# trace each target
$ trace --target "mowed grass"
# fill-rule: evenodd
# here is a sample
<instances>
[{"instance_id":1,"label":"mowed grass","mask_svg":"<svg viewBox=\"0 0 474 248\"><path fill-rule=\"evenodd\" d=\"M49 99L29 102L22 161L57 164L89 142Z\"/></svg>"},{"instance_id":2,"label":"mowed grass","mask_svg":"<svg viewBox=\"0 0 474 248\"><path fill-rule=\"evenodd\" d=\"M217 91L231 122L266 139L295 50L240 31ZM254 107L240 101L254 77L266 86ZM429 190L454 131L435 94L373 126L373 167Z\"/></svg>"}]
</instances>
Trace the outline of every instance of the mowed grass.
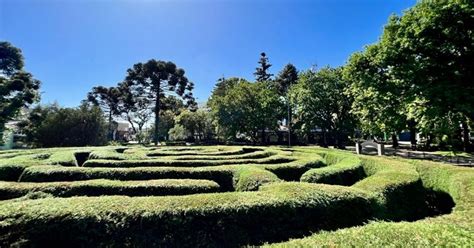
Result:
<instances>
[{"instance_id":1,"label":"mowed grass","mask_svg":"<svg viewBox=\"0 0 474 248\"><path fill-rule=\"evenodd\" d=\"M157 147L97 147L63 148L11 151L0 151L0 203L0 246L47 246L53 243L62 246L95 247L99 246L182 247L237 247L249 245L260 245L286 247L431 247L435 246L474 247L474 169L457 167L431 162L371 156L357 156L348 152L312 147L279 148L275 147L209 146Z\"/></svg>"}]
</instances>

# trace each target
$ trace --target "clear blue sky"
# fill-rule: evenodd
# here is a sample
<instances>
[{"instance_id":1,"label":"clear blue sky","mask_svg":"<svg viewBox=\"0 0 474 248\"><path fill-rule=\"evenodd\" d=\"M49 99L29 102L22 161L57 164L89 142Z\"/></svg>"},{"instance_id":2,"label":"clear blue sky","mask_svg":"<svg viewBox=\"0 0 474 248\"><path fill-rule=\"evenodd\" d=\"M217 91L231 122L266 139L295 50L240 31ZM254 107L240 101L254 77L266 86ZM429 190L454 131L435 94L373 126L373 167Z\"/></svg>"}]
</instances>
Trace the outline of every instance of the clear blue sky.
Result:
<instances>
[{"instance_id":1,"label":"clear blue sky","mask_svg":"<svg viewBox=\"0 0 474 248\"><path fill-rule=\"evenodd\" d=\"M207 99L217 79L222 76L237 76L252 79L260 52L266 52L272 64L271 72L275 74L287 63L291 62L300 70L310 68L312 64L337 66L344 64L350 54L377 40L390 14L399 13L415 4L416 0L312 0L258 1L243 0L171 1L53 0L0 0L0 40L7 40L22 49L26 62L26 69L42 82L42 103L50 103L56 101L63 106L77 106L94 85L112 86L124 78L126 70L135 63L150 59L169 60L184 68L189 79L196 83L195 95L200 103Z\"/></svg>"}]
</instances>

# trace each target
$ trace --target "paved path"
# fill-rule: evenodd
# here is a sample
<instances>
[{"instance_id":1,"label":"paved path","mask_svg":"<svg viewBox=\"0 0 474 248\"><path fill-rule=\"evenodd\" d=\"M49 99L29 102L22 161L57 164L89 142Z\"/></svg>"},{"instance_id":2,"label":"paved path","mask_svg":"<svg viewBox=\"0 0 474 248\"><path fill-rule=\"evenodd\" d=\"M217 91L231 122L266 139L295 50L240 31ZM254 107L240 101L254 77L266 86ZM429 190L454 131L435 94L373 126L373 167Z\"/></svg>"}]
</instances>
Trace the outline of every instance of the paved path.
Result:
<instances>
[{"instance_id":1,"label":"paved path","mask_svg":"<svg viewBox=\"0 0 474 248\"><path fill-rule=\"evenodd\" d=\"M403 146L399 148L395 149L390 146L392 145L385 145L385 155L392 156L399 156L404 158L417 159L423 159L454 164L460 166L474 167L474 154L471 153L469 156L445 156L434 153L436 152L422 151L414 151ZM377 151L374 149L371 150L369 148L366 152L364 149L364 154L373 155L377 155ZM355 147L353 146L351 147L347 147L348 150L355 152Z\"/></svg>"}]
</instances>

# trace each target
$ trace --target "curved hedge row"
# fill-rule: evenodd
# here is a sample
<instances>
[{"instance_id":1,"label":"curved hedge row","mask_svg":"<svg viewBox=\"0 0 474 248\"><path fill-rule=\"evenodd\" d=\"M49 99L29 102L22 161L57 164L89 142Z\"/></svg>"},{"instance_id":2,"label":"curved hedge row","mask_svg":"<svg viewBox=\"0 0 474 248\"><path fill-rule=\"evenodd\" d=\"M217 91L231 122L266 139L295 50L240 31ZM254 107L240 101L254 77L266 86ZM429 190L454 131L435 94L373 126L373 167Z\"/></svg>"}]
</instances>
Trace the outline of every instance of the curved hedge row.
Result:
<instances>
[{"instance_id":1,"label":"curved hedge row","mask_svg":"<svg viewBox=\"0 0 474 248\"><path fill-rule=\"evenodd\" d=\"M194 168L178 167L147 167L125 168L91 168L77 167L43 166L35 166L26 168L20 178L19 182L40 182L73 181L99 179L124 180L139 180L162 179L205 179L214 181L218 183L223 191L231 191L235 190L240 191L251 190L255 190L261 185L268 182L273 182L280 181L275 174L260 168L249 166L227 166L205 167Z\"/></svg>"},{"instance_id":2,"label":"curved hedge row","mask_svg":"<svg viewBox=\"0 0 474 248\"><path fill-rule=\"evenodd\" d=\"M153 246L182 247L235 247L248 244L260 244L265 241L277 241L309 234L313 231L324 229L332 229L361 224L370 217L371 201L365 192L340 186L316 185L301 183L275 183L261 187L261 191L158 197L123 197L119 196L58 198L51 198L4 203L0 205L0 246L25 245L46 246L53 244L60 246L128 246L149 247Z\"/></svg>"},{"instance_id":3,"label":"curved hedge row","mask_svg":"<svg viewBox=\"0 0 474 248\"><path fill-rule=\"evenodd\" d=\"M284 163L294 161L294 159L290 157L282 156L272 156L270 157L259 158L251 159L232 159L220 161L221 160L159 160L155 159L139 160L111 160L97 159L87 160L83 165L83 167L150 167L154 166L158 167L190 167L213 166L223 165L240 164L265 164Z\"/></svg>"},{"instance_id":4,"label":"curved hedge row","mask_svg":"<svg viewBox=\"0 0 474 248\"><path fill-rule=\"evenodd\" d=\"M400 159L399 162L407 165L412 163L420 176L423 186L430 190L450 195L456 204L452 213L432 218L428 218L414 222L402 222L398 223L386 222L374 222L363 226L338 230L334 232L324 231L305 238L293 240L286 242L267 245L273 247L319 247L329 245L336 247L419 247L474 247L474 169L458 167L427 161L411 161Z\"/></svg>"},{"instance_id":5,"label":"curved hedge row","mask_svg":"<svg viewBox=\"0 0 474 248\"><path fill-rule=\"evenodd\" d=\"M354 156L346 156L338 161L325 167L312 169L304 173L301 177L301 181L304 182L319 183L332 184L349 186L355 183L366 176L360 159Z\"/></svg>"},{"instance_id":6,"label":"curved hedge row","mask_svg":"<svg viewBox=\"0 0 474 248\"><path fill-rule=\"evenodd\" d=\"M0 200L4 200L21 197L33 193L44 193L59 197L84 196L119 195L138 196L179 195L216 192L220 191L219 185L215 182L207 180L181 179L167 179L139 181L123 181L100 179L92 180L69 182L24 183L12 182L0 182Z\"/></svg>"}]
</instances>

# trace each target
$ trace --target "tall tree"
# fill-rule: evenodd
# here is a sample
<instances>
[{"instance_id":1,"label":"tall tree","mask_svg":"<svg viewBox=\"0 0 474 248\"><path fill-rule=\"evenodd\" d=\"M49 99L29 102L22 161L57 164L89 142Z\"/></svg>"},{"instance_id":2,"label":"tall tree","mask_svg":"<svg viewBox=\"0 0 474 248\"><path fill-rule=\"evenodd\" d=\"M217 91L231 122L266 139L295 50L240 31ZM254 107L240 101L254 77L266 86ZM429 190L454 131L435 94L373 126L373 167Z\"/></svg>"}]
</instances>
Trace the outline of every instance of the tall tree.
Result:
<instances>
[{"instance_id":1,"label":"tall tree","mask_svg":"<svg viewBox=\"0 0 474 248\"><path fill-rule=\"evenodd\" d=\"M255 73L254 73L257 82L262 82L270 80L273 75L268 72L268 69L272 66L269 62L269 61L264 52L263 51L260 55L260 58L258 63L259 65L259 67L257 67Z\"/></svg>"},{"instance_id":2,"label":"tall tree","mask_svg":"<svg viewBox=\"0 0 474 248\"><path fill-rule=\"evenodd\" d=\"M241 80L231 87L221 96L213 95L213 104L210 106L215 116L220 127L225 127L224 132L226 138L233 139L239 135L243 135L255 143L259 140L259 135L262 143L265 143L265 130L275 130L277 127L277 120L281 115L282 109L282 104L275 89L270 87L266 82L251 83L245 80Z\"/></svg>"},{"instance_id":3,"label":"tall tree","mask_svg":"<svg viewBox=\"0 0 474 248\"><path fill-rule=\"evenodd\" d=\"M288 145L291 146L291 139L292 131L291 133L292 113L290 99L288 96L288 92L289 88L297 82L298 78L298 72L295 66L289 63L281 70L277 76L276 81L275 79L277 89L280 95L285 98L285 100L287 107L287 116L288 138Z\"/></svg>"},{"instance_id":4,"label":"tall tree","mask_svg":"<svg viewBox=\"0 0 474 248\"><path fill-rule=\"evenodd\" d=\"M143 63L137 63L131 68L127 70L127 75L125 80L128 84L140 87L144 96L153 101L154 105L154 113L155 117L154 130L154 143L158 145L159 131L160 104L163 97L170 94L174 94L183 98L186 102L187 106L196 106L192 92L194 84L188 80L183 69L179 68L172 62L158 61L153 59Z\"/></svg>"},{"instance_id":5,"label":"tall tree","mask_svg":"<svg viewBox=\"0 0 474 248\"><path fill-rule=\"evenodd\" d=\"M286 97L286 95L290 87L296 83L298 79L298 72L295 66L290 63L289 63L281 70L277 76L275 81L278 91L280 95Z\"/></svg>"},{"instance_id":6,"label":"tall tree","mask_svg":"<svg viewBox=\"0 0 474 248\"><path fill-rule=\"evenodd\" d=\"M122 92L121 92L120 88L116 87L109 87L97 86L92 88L91 92L89 92L87 96L87 100L95 105L100 107L108 116L108 139L112 141L113 135L112 125L113 123L113 117L120 114L119 107Z\"/></svg>"},{"instance_id":7,"label":"tall tree","mask_svg":"<svg viewBox=\"0 0 474 248\"><path fill-rule=\"evenodd\" d=\"M384 32L378 43L367 47L365 51L352 56L348 67L352 69L346 74L352 77L356 77L358 92L378 100L378 109L380 116L391 117L403 116L406 121L406 127L411 129L413 146L417 142L414 138L415 130L426 130L432 127L445 125L432 122L435 120L442 121L459 119L443 117L463 115L460 121L464 129L464 134L469 132L467 123L474 118L474 87L472 83L474 67L474 37L470 35L474 21L474 2L462 0L435 1L423 0L407 11L400 17L392 16L385 27ZM379 118L383 124L394 124L393 120ZM460 123L452 125L453 129L457 129ZM395 101L396 105L388 105ZM465 147L469 139L465 139ZM389 112L396 112L395 116Z\"/></svg>"},{"instance_id":8,"label":"tall tree","mask_svg":"<svg viewBox=\"0 0 474 248\"><path fill-rule=\"evenodd\" d=\"M21 108L25 107L39 100L39 93L40 81L33 78L32 74L28 73L23 70L24 65L21 50L15 47L8 42L0 42L0 141L4 130L6 123L17 115Z\"/></svg>"},{"instance_id":9,"label":"tall tree","mask_svg":"<svg viewBox=\"0 0 474 248\"><path fill-rule=\"evenodd\" d=\"M118 110L121 115L124 119L128 121L132 128L133 132L136 136L139 143L143 142L145 137L144 130L145 125L151 121L153 113L153 101L146 96L143 91L141 86L137 86L126 82L122 82L118 84L118 89L120 90L119 105Z\"/></svg>"},{"instance_id":10,"label":"tall tree","mask_svg":"<svg viewBox=\"0 0 474 248\"><path fill-rule=\"evenodd\" d=\"M397 135L407 127L408 116L405 110L405 98L400 97L403 91L389 83L390 78L385 69L386 65L380 54L381 49L379 45L375 45L367 46L364 52L353 54L344 68L344 80L350 83L349 88L343 92L353 99L351 112L356 115L359 120L360 126L365 133L369 133L373 135L384 133L390 133L392 137L393 147L398 146L398 142Z\"/></svg>"},{"instance_id":11,"label":"tall tree","mask_svg":"<svg viewBox=\"0 0 474 248\"><path fill-rule=\"evenodd\" d=\"M335 138L337 148L344 148L345 144L349 135L353 134L355 126L355 118L350 112L352 102L352 98L346 96L342 93L348 88L349 84L342 78L342 69L326 67L316 72L308 71L302 73L297 84L291 88L290 93L296 108L299 124L305 133L309 132L317 127L321 128L323 132L323 144L327 145L326 135L328 134Z\"/></svg>"}]
</instances>

